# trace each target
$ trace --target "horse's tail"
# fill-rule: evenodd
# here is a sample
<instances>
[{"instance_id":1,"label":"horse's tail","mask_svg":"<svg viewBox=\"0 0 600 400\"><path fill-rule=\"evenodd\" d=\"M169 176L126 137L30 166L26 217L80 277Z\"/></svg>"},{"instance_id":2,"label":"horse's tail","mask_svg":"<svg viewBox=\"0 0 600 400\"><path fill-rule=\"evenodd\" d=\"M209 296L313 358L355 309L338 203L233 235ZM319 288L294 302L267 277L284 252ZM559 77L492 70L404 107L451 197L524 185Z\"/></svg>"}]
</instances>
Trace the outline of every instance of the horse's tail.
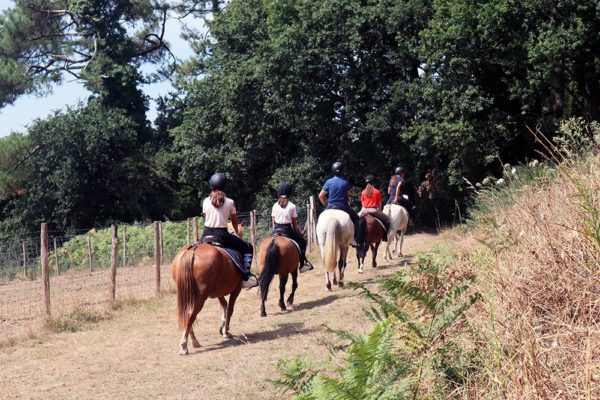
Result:
<instances>
[{"instance_id":1,"label":"horse's tail","mask_svg":"<svg viewBox=\"0 0 600 400\"><path fill-rule=\"evenodd\" d=\"M276 241L276 238L272 238L271 242L267 248L265 256L265 263L263 267L262 271L259 277L259 285L261 297L262 301L266 301L268 293L269 287L274 276L277 272L279 261L279 248Z\"/></svg>"},{"instance_id":2,"label":"horse's tail","mask_svg":"<svg viewBox=\"0 0 600 400\"><path fill-rule=\"evenodd\" d=\"M186 329L189 316L200 296L199 288L193 274L194 250L183 250L181 254L177 256L176 262L175 279L177 290L177 307L178 321L180 329Z\"/></svg>"},{"instance_id":3,"label":"horse's tail","mask_svg":"<svg viewBox=\"0 0 600 400\"><path fill-rule=\"evenodd\" d=\"M336 266L337 250L339 239L337 236L339 229L338 230L339 223L336 219L331 219L327 225L326 232L326 236L324 250L324 260L325 268L327 272L333 272Z\"/></svg>"}]
</instances>

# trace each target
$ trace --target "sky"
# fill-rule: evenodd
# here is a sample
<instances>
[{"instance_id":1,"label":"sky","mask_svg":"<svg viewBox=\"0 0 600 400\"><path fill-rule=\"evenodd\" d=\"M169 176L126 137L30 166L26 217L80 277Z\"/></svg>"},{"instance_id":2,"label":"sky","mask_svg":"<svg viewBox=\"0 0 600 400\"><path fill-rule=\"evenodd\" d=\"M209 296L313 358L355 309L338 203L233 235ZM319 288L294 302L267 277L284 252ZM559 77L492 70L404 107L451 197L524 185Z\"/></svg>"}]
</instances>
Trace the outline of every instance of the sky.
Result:
<instances>
[{"instance_id":1,"label":"sky","mask_svg":"<svg viewBox=\"0 0 600 400\"><path fill-rule=\"evenodd\" d=\"M0 109L0 137L5 136L14 131L19 132L24 132L29 124L38 118L43 118L51 114L56 110L60 110L68 106L75 106L78 102L86 100L90 93L77 81L68 78L59 86L54 86L52 93L44 96L28 95L21 96L12 104ZM180 38L181 24L177 19L169 19L165 32L165 37L176 57L181 60L188 58L193 54L188 42ZM150 109L146 116L151 122L156 118L156 103L152 100L173 90L170 82L166 81L143 86L143 91L151 98ZM186 18L185 23L197 29L203 28L202 20ZM0 0L0 11L13 6L13 0Z\"/></svg>"}]
</instances>

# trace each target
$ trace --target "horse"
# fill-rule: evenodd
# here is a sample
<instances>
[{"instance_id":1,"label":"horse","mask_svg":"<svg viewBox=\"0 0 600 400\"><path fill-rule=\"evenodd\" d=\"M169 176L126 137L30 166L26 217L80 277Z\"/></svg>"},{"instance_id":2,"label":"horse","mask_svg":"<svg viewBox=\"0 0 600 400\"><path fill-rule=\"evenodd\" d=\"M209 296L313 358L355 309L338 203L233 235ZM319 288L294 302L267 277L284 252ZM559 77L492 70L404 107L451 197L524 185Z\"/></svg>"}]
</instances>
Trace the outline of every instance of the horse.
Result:
<instances>
[{"instance_id":1,"label":"horse","mask_svg":"<svg viewBox=\"0 0 600 400\"><path fill-rule=\"evenodd\" d=\"M333 271L333 283L336 284L336 272L335 274L336 259L339 251L338 267L340 276L338 287L344 287L343 281L349 244L353 237L354 233L354 226L348 214L341 210L331 209L327 209L319 215L316 229L319 246L326 271L326 289L331 292L331 283L329 274Z\"/></svg>"},{"instance_id":2,"label":"horse","mask_svg":"<svg viewBox=\"0 0 600 400\"><path fill-rule=\"evenodd\" d=\"M385 234L385 230L379 221L370 214L367 213L364 217L364 239L362 255L357 248L357 257L359 268L358 272L362 274L364 271L364 261L367 252L370 246L372 254L372 267L376 269L377 265L376 259L378 248Z\"/></svg>"},{"instance_id":3,"label":"horse","mask_svg":"<svg viewBox=\"0 0 600 400\"><path fill-rule=\"evenodd\" d=\"M172 263L172 274L177 290L177 311L179 328L184 330L180 343L180 349L179 354L184 355L189 353L187 343L189 334L194 348L199 348L200 344L193 331L193 324L208 298L217 298L221 304L222 310L221 324L218 332L225 338L230 338L229 327L231 317L233 313L236 300L241 290L242 275L228 256L210 244L195 244L181 248ZM229 294L229 302L224 298Z\"/></svg>"},{"instance_id":4,"label":"horse","mask_svg":"<svg viewBox=\"0 0 600 400\"><path fill-rule=\"evenodd\" d=\"M270 284L275 274L279 274L279 287L280 293L279 306L282 311L286 311L286 306L284 302L285 287L290 274L292 278L292 290L287 300L288 305L293 305L295 292L298 286L297 280L300 258L300 254L298 249L291 239L285 236L277 235L263 240L259 247L258 260L260 277L258 278L261 298L260 317L266 317L265 303L266 302Z\"/></svg>"},{"instance_id":5,"label":"horse","mask_svg":"<svg viewBox=\"0 0 600 400\"><path fill-rule=\"evenodd\" d=\"M386 261L391 260L390 245L393 238L395 242L394 253L398 253L401 258L402 256L402 248L404 236L408 226L409 217L406 209L402 206L395 204L386 204L382 211L390 217L390 227L388 233L388 238L384 258ZM400 231L400 247L398 250L398 241L397 232Z\"/></svg>"}]
</instances>

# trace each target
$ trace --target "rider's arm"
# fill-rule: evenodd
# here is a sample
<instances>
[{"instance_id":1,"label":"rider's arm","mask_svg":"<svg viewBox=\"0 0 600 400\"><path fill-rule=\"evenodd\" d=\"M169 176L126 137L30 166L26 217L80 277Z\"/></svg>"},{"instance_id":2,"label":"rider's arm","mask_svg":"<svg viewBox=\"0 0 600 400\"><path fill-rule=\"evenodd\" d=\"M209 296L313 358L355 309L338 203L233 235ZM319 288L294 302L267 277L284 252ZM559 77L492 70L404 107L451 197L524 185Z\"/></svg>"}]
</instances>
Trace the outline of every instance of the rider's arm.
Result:
<instances>
[{"instance_id":1,"label":"rider's arm","mask_svg":"<svg viewBox=\"0 0 600 400\"><path fill-rule=\"evenodd\" d=\"M294 230L300 232L300 230L297 223L297 217L293 218L292 219L292 226Z\"/></svg>"},{"instance_id":2,"label":"rider's arm","mask_svg":"<svg viewBox=\"0 0 600 400\"><path fill-rule=\"evenodd\" d=\"M394 204L398 204L398 196L399 198L402 183L401 179L397 184L395 196L393 202Z\"/></svg>"},{"instance_id":3,"label":"rider's arm","mask_svg":"<svg viewBox=\"0 0 600 400\"><path fill-rule=\"evenodd\" d=\"M326 197L328 194L329 193L323 190L319 193L319 199L322 205L326 207L327 205Z\"/></svg>"},{"instance_id":4,"label":"rider's arm","mask_svg":"<svg viewBox=\"0 0 600 400\"><path fill-rule=\"evenodd\" d=\"M238 233L239 235L238 226L237 214L230 214L230 219L232 223L233 228L237 235Z\"/></svg>"},{"instance_id":5,"label":"rider's arm","mask_svg":"<svg viewBox=\"0 0 600 400\"><path fill-rule=\"evenodd\" d=\"M275 217L272 217L272 227L274 230L275 226Z\"/></svg>"}]
</instances>

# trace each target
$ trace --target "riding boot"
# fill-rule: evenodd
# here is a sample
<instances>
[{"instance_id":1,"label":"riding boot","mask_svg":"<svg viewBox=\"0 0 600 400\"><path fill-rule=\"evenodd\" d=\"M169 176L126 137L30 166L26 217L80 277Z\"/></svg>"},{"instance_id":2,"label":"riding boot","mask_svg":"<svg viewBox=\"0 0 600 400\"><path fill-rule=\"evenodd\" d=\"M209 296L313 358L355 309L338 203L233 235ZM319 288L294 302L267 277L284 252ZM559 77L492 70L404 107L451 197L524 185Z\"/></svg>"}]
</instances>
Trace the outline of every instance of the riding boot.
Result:
<instances>
[{"instance_id":1,"label":"riding boot","mask_svg":"<svg viewBox=\"0 0 600 400\"><path fill-rule=\"evenodd\" d=\"M242 288L250 288L258 286L258 282L255 276L250 273L253 256L251 253L243 255L243 266L244 270L243 275Z\"/></svg>"},{"instance_id":2,"label":"riding boot","mask_svg":"<svg viewBox=\"0 0 600 400\"><path fill-rule=\"evenodd\" d=\"M362 257L364 253L365 243L364 233L365 227L365 221L364 217L359 219L357 228L355 231L355 239L357 243L357 253Z\"/></svg>"},{"instance_id":3,"label":"riding boot","mask_svg":"<svg viewBox=\"0 0 600 400\"><path fill-rule=\"evenodd\" d=\"M301 254L300 261L300 265L299 272L301 273L309 271L313 269L315 269L314 268L306 258L307 257L303 254Z\"/></svg>"}]
</instances>

